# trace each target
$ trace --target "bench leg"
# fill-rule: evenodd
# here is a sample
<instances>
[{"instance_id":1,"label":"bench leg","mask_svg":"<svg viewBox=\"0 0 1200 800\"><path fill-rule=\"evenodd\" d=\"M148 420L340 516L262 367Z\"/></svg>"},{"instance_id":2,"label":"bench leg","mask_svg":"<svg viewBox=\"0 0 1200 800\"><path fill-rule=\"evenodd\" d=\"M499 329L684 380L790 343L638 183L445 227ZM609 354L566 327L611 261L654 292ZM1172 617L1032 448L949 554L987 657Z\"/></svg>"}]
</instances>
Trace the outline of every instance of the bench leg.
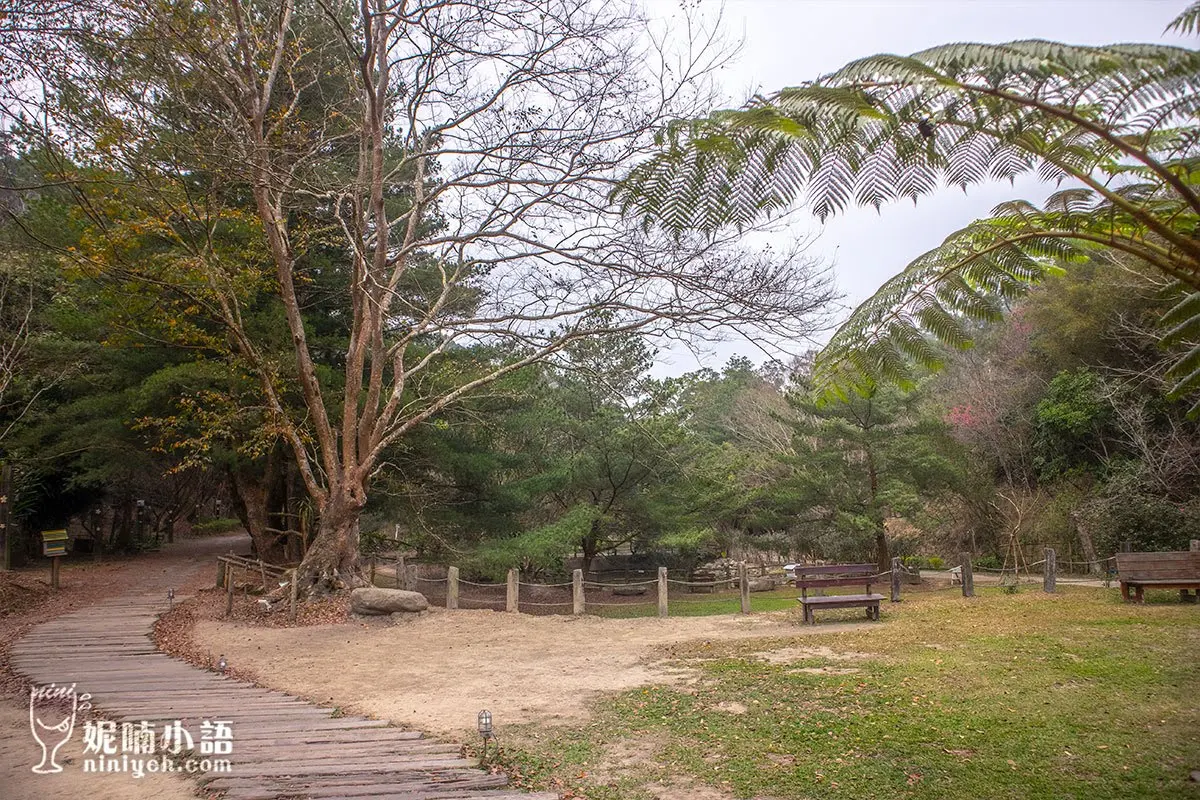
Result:
<instances>
[{"instance_id":1,"label":"bench leg","mask_svg":"<svg viewBox=\"0 0 1200 800\"><path fill-rule=\"evenodd\" d=\"M1127 603L1131 601L1129 589L1129 585L1123 582L1120 584L1120 588L1123 600Z\"/></svg>"},{"instance_id":2,"label":"bench leg","mask_svg":"<svg viewBox=\"0 0 1200 800\"><path fill-rule=\"evenodd\" d=\"M1197 603L1200 598L1200 588L1190 595L1188 590L1180 590L1180 596L1181 602L1193 604Z\"/></svg>"},{"instance_id":3,"label":"bench leg","mask_svg":"<svg viewBox=\"0 0 1200 800\"><path fill-rule=\"evenodd\" d=\"M879 621L880 617L880 608L878 604L873 607L874 617L874 621Z\"/></svg>"},{"instance_id":4,"label":"bench leg","mask_svg":"<svg viewBox=\"0 0 1200 800\"><path fill-rule=\"evenodd\" d=\"M1135 602L1140 604L1144 603L1143 593L1145 588L1139 585L1135 587Z\"/></svg>"},{"instance_id":5,"label":"bench leg","mask_svg":"<svg viewBox=\"0 0 1200 800\"><path fill-rule=\"evenodd\" d=\"M865 606L866 613L866 617L869 621L873 619L873 611L871 606Z\"/></svg>"}]
</instances>

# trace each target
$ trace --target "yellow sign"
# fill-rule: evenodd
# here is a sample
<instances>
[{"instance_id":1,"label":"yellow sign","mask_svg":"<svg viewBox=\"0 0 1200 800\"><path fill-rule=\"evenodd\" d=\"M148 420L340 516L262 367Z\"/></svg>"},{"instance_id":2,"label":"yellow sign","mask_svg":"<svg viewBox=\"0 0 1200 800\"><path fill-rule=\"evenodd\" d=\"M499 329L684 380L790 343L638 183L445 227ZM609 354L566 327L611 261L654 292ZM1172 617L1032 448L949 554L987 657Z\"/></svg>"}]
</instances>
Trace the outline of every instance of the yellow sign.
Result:
<instances>
[{"instance_id":1,"label":"yellow sign","mask_svg":"<svg viewBox=\"0 0 1200 800\"><path fill-rule=\"evenodd\" d=\"M51 557L66 555L68 539L68 535L66 529L60 530L42 531L43 545L43 552L44 556Z\"/></svg>"}]
</instances>

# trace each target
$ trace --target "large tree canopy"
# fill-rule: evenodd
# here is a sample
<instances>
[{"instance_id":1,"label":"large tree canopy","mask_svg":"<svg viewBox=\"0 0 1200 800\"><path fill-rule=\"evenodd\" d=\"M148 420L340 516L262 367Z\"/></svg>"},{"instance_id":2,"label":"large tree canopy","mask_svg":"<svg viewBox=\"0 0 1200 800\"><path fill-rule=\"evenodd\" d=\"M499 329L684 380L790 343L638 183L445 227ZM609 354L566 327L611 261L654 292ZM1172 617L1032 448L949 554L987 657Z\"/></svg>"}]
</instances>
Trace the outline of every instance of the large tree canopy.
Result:
<instances>
[{"instance_id":1,"label":"large tree canopy","mask_svg":"<svg viewBox=\"0 0 1200 800\"><path fill-rule=\"evenodd\" d=\"M813 382L827 396L869 390L879 379L911 385L914 367L940 367L943 346L968 347L977 321L996 321L1011 300L1060 267L1108 252L1135 256L1127 262L1168 275L1187 296L1165 319L1167 341L1189 344L1172 373L1179 393L1200 387L1200 350L1190 345L1200 338L1200 161L1200 91L1200 52L1150 43L1089 47L1034 40L998 44L948 44L906 56L880 55L858 60L818 80L752 100L746 107L674 124L660 136L661 152L632 171L617 194L647 226L711 231L748 224L803 197L821 219L855 204L876 207L903 197L913 201L947 186L963 187L1033 172L1047 182L1066 185L1041 207L1022 201L1009 202L917 259L854 312L817 360ZM1183 33L1195 34L1200 5L1193 5L1171 27Z\"/></svg>"},{"instance_id":2,"label":"large tree canopy","mask_svg":"<svg viewBox=\"0 0 1200 800\"><path fill-rule=\"evenodd\" d=\"M826 295L819 278L799 254L749 254L729 246L734 237L677 239L631 226L608 197L612 184L650 145L653 132L669 118L696 112L705 97L705 77L723 57L713 38L698 34L683 48L665 45L635 8L604 0L482 0L414 2L111 0L21 7L0 31L0 50L28 74L7 75L6 109L59 165L45 180L73 185L88 228L80 247L62 255L85 273L114 282L131 302L161 309L153 334L219 356L256 383L264 431L286 443L320 521L303 568L303 585L333 586L355 581L359 519L371 481L392 446L469 393L586 337L629 331L670 334L738 326L776 336L803 332ZM478 343L503 345L504 357L460 371L451 354ZM646 51L658 52L659 74L644 67Z\"/></svg>"}]
</instances>

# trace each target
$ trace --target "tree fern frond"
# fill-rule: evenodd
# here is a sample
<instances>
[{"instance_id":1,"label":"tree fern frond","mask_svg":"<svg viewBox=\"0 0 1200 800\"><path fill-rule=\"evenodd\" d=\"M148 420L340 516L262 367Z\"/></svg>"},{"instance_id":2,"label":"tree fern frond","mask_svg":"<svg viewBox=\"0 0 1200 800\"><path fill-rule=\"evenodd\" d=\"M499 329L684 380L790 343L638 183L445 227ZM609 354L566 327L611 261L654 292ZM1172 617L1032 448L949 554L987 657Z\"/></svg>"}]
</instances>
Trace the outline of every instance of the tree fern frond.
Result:
<instances>
[{"instance_id":1,"label":"tree fern frond","mask_svg":"<svg viewBox=\"0 0 1200 800\"><path fill-rule=\"evenodd\" d=\"M775 209L808 194L812 210L823 218L855 203L876 207L897 198L920 199L946 182L963 188L990 178L1010 179L1035 169L1052 182L1131 158L1134 138L1180 122L1200 105L1200 53L1166 45L1075 46L1035 40L996 45L961 43L935 47L910 56L883 55L861 59L815 82L791 88L672 131L672 145L636 169L616 192L625 208L654 224L665 224L661 194L679 185L697 187L732 182L747 165L766 163L766 152L784 177L775 181L742 181L733 198L692 192L687 214L675 214L674 220L693 220L705 230L727 223L744 223L750 209ZM707 149L707 160L681 156L688 148ZM680 172L681 182L662 179L662 173ZM1101 133L1111 129L1111 141Z\"/></svg>"},{"instance_id":2,"label":"tree fern frond","mask_svg":"<svg viewBox=\"0 0 1200 800\"><path fill-rule=\"evenodd\" d=\"M1200 33L1200 2L1195 2L1190 5L1174 20L1167 27L1164 32L1174 32L1186 35L1195 35Z\"/></svg>"}]
</instances>

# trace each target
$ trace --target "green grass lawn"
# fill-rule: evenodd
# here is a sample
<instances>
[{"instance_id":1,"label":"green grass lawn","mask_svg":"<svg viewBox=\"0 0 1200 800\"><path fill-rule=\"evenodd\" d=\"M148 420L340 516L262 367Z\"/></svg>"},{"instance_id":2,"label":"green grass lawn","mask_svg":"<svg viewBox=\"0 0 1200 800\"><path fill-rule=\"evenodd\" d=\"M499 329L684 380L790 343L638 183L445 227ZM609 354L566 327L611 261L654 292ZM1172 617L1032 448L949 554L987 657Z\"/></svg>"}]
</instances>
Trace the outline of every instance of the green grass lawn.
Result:
<instances>
[{"instance_id":1,"label":"green grass lawn","mask_svg":"<svg viewBox=\"0 0 1200 800\"><path fill-rule=\"evenodd\" d=\"M882 621L852 631L779 639L676 646L661 654L675 665L694 668L697 680L685 686L653 686L609 697L596 704L593 720L583 728L523 727L505 732L502 758L520 784L564 790L568 796L604 800L652 798L654 786L684 787L679 797L691 797L704 785L737 798L1102 798L1159 797L1200 799L1200 784L1188 782L1189 771L1200 769L1200 606L1179 604L1175 593L1161 593L1144 607L1121 604L1117 591L1071 587L1052 597L1028 588L1015 595L988 588L969 601L952 591L909 594L900 605L885 604ZM818 648L825 655L772 664L755 654L789 648ZM799 621L794 589L756 597L756 609L778 603ZM821 620L859 620L861 611L826 612ZM737 598L711 600L737 607Z\"/></svg>"}]
</instances>

